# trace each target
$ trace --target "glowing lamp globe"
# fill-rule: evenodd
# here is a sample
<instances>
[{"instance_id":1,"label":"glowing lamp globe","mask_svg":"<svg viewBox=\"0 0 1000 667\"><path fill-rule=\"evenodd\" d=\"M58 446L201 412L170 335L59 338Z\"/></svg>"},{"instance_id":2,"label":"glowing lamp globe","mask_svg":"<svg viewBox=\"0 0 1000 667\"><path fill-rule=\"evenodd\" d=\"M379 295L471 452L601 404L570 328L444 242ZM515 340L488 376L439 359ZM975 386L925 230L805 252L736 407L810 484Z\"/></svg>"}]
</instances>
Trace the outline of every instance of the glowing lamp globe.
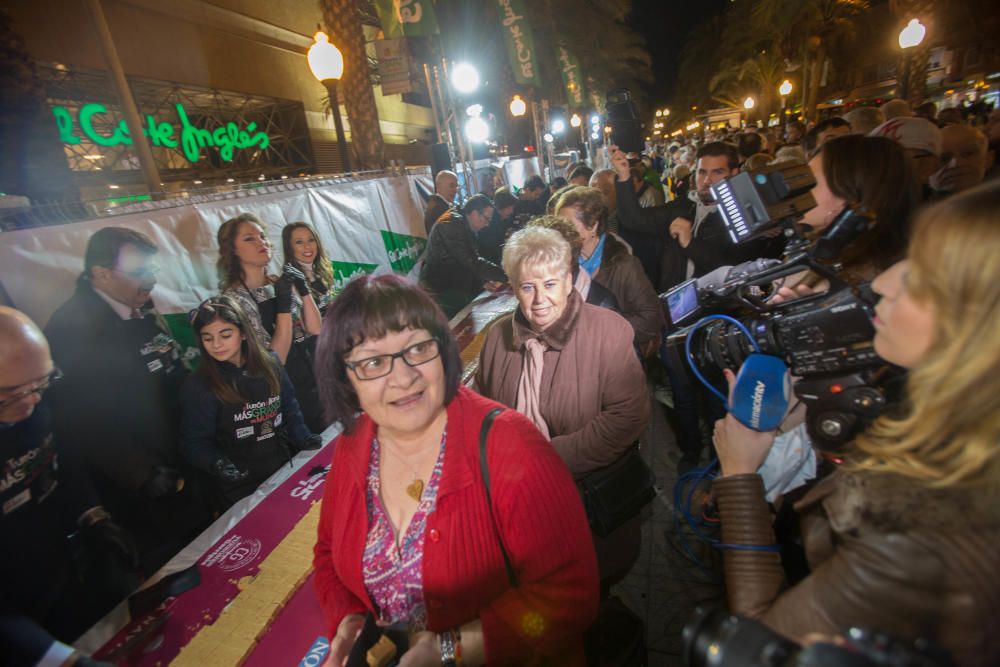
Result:
<instances>
[{"instance_id":1,"label":"glowing lamp globe","mask_svg":"<svg viewBox=\"0 0 1000 667\"><path fill-rule=\"evenodd\" d=\"M526 103L519 95L515 95L510 103L509 108L512 116L517 117L525 116L526 110Z\"/></svg>"},{"instance_id":2,"label":"glowing lamp globe","mask_svg":"<svg viewBox=\"0 0 1000 667\"><path fill-rule=\"evenodd\" d=\"M903 49L911 48L919 45L923 40L926 34L926 27L917 19L915 18L910 20L900 33L898 38L899 46Z\"/></svg>"},{"instance_id":3,"label":"glowing lamp globe","mask_svg":"<svg viewBox=\"0 0 1000 667\"><path fill-rule=\"evenodd\" d=\"M577 114L573 114L570 120L570 125L575 128L581 127L582 122L581 117Z\"/></svg>"},{"instance_id":4,"label":"glowing lamp globe","mask_svg":"<svg viewBox=\"0 0 1000 667\"><path fill-rule=\"evenodd\" d=\"M751 97L747 97L743 103L744 108L748 110L754 108L755 104L755 100Z\"/></svg>"},{"instance_id":5,"label":"glowing lamp globe","mask_svg":"<svg viewBox=\"0 0 1000 667\"><path fill-rule=\"evenodd\" d=\"M480 81L479 73L471 64L465 63L460 63L455 65L451 72L451 82L456 91L466 94L473 92L479 87Z\"/></svg>"},{"instance_id":6,"label":"glowing lamp globe","mask_svg":"<svg viewBox=\"0 0 1000 667\"><path fill-rule=\"evenodd\" d=\"M329 42L328 36L323 31L318 31L314 36L314 44L309 48L307 56L309 66L315 78L321 82L327 80L338 80L342 78L344 69L344 61L342 53L336 46Z\"/></svg>"},{"instance_id":7,"label":"glowing lamp globe","mask_svg":"<svg viewBox=\"0 0 1000 667\"><path fill-rule=\"evenodd\" d=\"M791 82L787 79L782 82L779 88L779 93L784 96L789 95L792 91L793 87Z\"/></svg>"}]
</instances>

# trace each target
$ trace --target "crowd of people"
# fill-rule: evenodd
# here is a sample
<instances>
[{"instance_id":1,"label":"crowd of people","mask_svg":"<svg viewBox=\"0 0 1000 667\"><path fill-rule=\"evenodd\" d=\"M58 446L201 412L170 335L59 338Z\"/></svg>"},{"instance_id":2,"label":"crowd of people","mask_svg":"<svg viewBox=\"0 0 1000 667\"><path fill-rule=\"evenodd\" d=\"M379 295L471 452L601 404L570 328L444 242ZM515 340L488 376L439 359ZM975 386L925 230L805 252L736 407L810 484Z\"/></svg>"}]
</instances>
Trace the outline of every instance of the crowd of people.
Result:
<instances>
[{"instance_id":1,"label":"crowd of people","mask_svg":"<svg viewBox=\"0 0 1000 667\"><path fill-rule=\"evenodd\" d=\"M299 451L319 449L324 428L339 422L315 550L316 589L331 631L330 665L343 665L368 617L410 632L404 665L629 664L601 626L614 586L634 567L639 553L641 513L635 506L608 523L600 504L618 502L626 468L631 485L659 385L669 393L681 472L718 457L708 510L716 512L729 609L796 641L862 624L903 639L928 638L964 667L1000 663L1000 588L990 576L999 565L1000 393L996 378L1000 316L1000 182L992 181L1000 118L980 129L951 114L896 102L881 109L866 107L815 124L706 133L704 140L653 148L647 157L608 148L606 169L576 163L548 184L535 175L521 187L461 198L456 174L439 171L425 217L429 239L418 283L395 275L358 276L335 296L329 260L312 226L301 221L283 227L279 275L265 222L247 213L226 221L217 232L219 293L190 311L200 361L191 369L150 298L157 281L159 248L141 232L108 226L90 237L76 289L42 330L18 310L0 307L0 442L3 454L0 649L10 664L97 664L73 651L69 643L228 508L251 493ZM799 487L775 493L760 472L777 441L802 427L792 411L776 432L750 430L692 376L686 361L664 354L664 337L675 329L659 295L688 280L783 256L787 236L775 233L733 244L710 186L773 164L809 165L815 205L795 224L809 245L847 211L863 211L871 223L821 272L805 270L763 290L775 305L826 291L832 279L873 287L875 352L903 373L903 384L881 415ZM487 329L471 387L461 385L462 361L448 321L482 293L510 289L518 305ZM800 519L807 571L787 566L774 522L776 506ZM738 366L722 373L732 391Z\"/></svg>"}]
</instances>

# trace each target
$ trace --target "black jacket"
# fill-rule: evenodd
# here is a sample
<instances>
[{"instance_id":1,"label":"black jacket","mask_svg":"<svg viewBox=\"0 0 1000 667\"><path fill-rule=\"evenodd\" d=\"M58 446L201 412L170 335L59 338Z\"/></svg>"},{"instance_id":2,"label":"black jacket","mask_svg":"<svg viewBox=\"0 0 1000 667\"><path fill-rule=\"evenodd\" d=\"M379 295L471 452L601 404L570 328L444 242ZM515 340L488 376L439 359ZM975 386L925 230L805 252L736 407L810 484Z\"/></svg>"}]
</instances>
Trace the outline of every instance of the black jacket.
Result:
<instances>
[{"instance_id":1,"label":"black jacket","mask_svg":"<svg viewBox=\"0 0 1000 667\"><path fill-rule=\"evenodd\" d=\"M459 309L482 292L484 283L491 281L506 281L506 276L500 267L479 255L474 236L465 217L458 210L452 210L447 217L441 219L432 227L420 276L420 282L442 301L448 301L446 309Z\"/></svg>"},{"instance_id":2,"label":"black jacket","mask_svg":"<svg viewBox=\"0 0 1000 667\"><path fill-rule=\"evenodd\" d=\"M155 465L176 466L179 460L175 443L180 414L178 399L179 388L187 373L180 359L178 346L155 311L146 310L143 319L122 320L85 280L81 280L74 295L55 312L45 329L55 363L66 377L52 389L53 413L58 426L73 441L65 444L74 448L87 462L95 476L99 494L106 483L127 491L135 491L144 483Z\"/></svg>"},{"instance_id":3,"label":"black jacket","mask_svg":"<svg viewBox=\"0 0 1000 667\"><path fill-rule=\"evenodd\" d=\"M237 405L223 403L216 397L198 374L190 376L181 389L182 415L180 439L181 453L190 464L211 474L216 460L225 457L250 473L246 479L236 484L219 481L218 486L227 506L251 493L283 464L290 460L292 452L300 449L310 434L305 424L289 377L275 356L274 361L280 371L280 393L273 394L263 377L251 376L243 369L227 363L220 365L224 375L248 401Z\"/></svg>"},{"instance_id":4,"label":"black jacket","mask_svg":"<svg viewBox=\"0 0 1000 667\"><path fill-rule=\"evenodd\" d=\"M689 200L676 200L660 206L641 208L629 183L616 183L617 211L620 227L630 232L646 235L662 244L659 283L656 290L663 292L686 279L688 259L694 264L694 276L701 276L721 266L728 266L762 257L780 257L784 246L784 240L781 236L775 239L760 238L741 244L733 244L721 216L716 212L711 213L702 221L688 246L684 248L669 235L669 227L675 218L681 217L694 221L696 204ZM626 241L634 242L625 235Z\"/></svg>"},{"instance_id":5,"label":"black jacket","mask_svg":"<svg viewBox=\"0 0 1000 667\"><path fill-rule=\"evenodd\" d=\"M435 193L427 200L424 216L425 229L429 237L434 224L437 220L449 210L450 204L440 195Z\"/></svg>"}]
</instances>

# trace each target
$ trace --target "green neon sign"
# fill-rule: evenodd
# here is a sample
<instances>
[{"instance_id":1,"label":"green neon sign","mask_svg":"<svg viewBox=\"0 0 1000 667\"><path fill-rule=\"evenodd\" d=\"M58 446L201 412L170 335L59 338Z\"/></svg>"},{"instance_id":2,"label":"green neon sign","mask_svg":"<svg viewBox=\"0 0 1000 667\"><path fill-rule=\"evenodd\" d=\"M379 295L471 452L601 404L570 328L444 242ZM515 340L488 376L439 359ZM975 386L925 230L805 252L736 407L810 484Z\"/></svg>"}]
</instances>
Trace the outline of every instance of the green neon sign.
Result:
<instances>
[{"instance_id":1,"label":"green neon sign","mask_svg":"<svg viewBox=\"0 0 1000 667\"><path fill-rule=\"evenodd\" d=\"M143 134L149 138L153 146L175 149L180 145L187 160L196 163L201 157L201 149L209 147L218 147L220 157L225 161L232 161L235 151L256 148L265 149L271 144L268 135L262 131L255 132L258 124L251 122L242 131L235 122L230 122L211 131L191 124L183 105L175 104L179 125L158 120L148 113L144 120ZM71 110L64 106L51 106L61 140L64 144L77 145L82 141L77 129L89 141L99 146L110 147L133 144L126 122L122 119L110 134L102 134L94 126L95 117L109 113L105 104L90 103L82 106L77 110L75 122Z\"/></svg>"}]
</instances>

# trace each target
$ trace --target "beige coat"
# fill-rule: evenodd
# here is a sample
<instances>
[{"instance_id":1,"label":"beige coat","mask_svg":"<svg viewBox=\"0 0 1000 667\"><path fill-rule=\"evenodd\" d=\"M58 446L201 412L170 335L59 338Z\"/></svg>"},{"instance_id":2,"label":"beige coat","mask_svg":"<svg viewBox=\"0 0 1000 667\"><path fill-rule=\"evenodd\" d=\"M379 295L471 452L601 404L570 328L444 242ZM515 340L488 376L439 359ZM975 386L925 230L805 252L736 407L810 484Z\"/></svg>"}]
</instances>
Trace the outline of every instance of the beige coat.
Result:
<instances>
[{"instance_id":1,"label":"beige coat","mask_svg":"<svg viewBox=\"0 0 1000 667\"><path fill-rule=\"evenodd\" d=\"M475 384L482 394L512 408L516 405L526 337L536 336L547 344L540 393L541 412L550 432L552 444L576 478L615 462L645 430L649 418L650 402L642 369L632 345L632 326L616 312L584 303L573 289L563 316L540 334L533 333L520 310L499 320L488 332L481 354ZM604 538L593 535L602 584L605 589L625 576L639 556L641 518L637 516Z\"/></svg>"}]
</instances>

